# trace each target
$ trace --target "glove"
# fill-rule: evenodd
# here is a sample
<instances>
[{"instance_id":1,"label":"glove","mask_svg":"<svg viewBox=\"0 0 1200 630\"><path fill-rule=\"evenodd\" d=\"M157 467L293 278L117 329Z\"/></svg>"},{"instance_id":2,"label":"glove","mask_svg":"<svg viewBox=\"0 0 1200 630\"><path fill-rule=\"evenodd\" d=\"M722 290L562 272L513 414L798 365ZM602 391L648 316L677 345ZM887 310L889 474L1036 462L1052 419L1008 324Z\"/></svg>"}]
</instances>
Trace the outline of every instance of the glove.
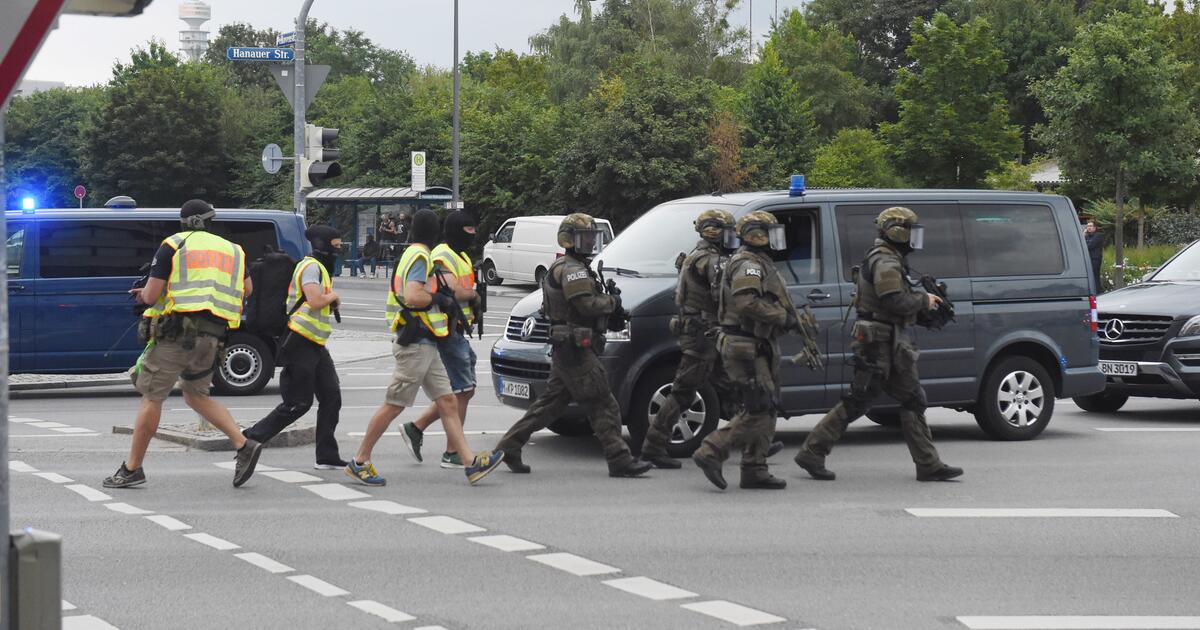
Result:
<instances>
[{"instance_id":1,"label":"glove","mask_svg":"<svg viewBox=\"0 0 1200 630\"><path fill-rule=\"evenodd\" d=\"M800 322L796 314L793 310L788 310L786 320L784 326L784 330L800 330Z\"/></svg>"},{"instance_id":2,"label":"glove","mask_svg":"<svg viewBox=\"0 0 1200 630\"><path fill-rule=\"evenodd\" d=\"M613 303L613 313L621 313L623 310L622 300L620 294L616 294L611 296Z\"/></svg>"},{"instance_id":3,"label":"glove","mask_svg":"<svg viewBox=\"0 0 1200 630\"><path fill-rule=\"evenodd\" d=\"M432 301L433 305L438 307L445 311L453 308L456 304L455 300L452 297L440 292L436 292L432 294Z\"/></svg>"}]
</instances>

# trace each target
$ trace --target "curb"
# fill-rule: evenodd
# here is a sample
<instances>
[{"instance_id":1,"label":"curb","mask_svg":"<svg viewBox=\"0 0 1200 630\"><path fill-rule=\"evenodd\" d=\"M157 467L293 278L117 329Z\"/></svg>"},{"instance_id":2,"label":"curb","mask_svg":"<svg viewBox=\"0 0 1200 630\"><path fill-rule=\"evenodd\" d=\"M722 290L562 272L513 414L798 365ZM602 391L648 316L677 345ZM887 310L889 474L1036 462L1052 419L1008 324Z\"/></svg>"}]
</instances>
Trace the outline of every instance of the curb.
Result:
<instances>
[{"instance_id":1,"label":"curb","mask_svg":"<svg viewBox=\"0 0 1200 630\"><path fill-rule=\"evenodd\" d=\"M219 431L198 431L196 422L188 424L161 425L154 437L161 440L183 445L195 450L206 451L235 451L227 437ZM285 429L264 446L271 448L277 448L307 445L315 443L315 423L295 423ZM133 433L133 427L129 425L113 425L112 433L128 435Z\"/></svg>"},{"instance_id":2,"label":"curb","mask_svg":"<svg viewBox=\"0 0 1200 630\"><path fill-rule=\"evenodd\" d=\"M127 375L122 374L118 377L98 378L90 380L62 380L19 383L9 383L9 391L29 391L36 390L93 387L119 385L131 383Z\"/></svg>"}]
</instances>

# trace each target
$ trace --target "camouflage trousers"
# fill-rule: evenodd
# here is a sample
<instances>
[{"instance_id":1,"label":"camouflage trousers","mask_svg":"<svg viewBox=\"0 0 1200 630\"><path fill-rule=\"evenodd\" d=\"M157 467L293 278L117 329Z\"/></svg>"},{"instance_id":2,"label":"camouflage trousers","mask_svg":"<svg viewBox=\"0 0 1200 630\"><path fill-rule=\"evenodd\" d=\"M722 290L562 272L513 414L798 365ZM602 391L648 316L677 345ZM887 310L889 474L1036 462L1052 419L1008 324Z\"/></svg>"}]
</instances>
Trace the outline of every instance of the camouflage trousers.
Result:
<instances>
[{"instance_id":1,"label":"camouflage trousers","mask_svg":"<svg viewBox=\"0 0 1200 630\"><path fill-rule=\"evenodd\" d=\"M920 383L917 362L919 354L907 330L893 331L890 325L860 321L855 323L852 346L855 369L851 387L838 405L824 416L809 434L800 451L810 459L822 462L851 423L864 415L883 392L900 403L901 429L913 461L919 472L935 471L943 466L924 416L927 406L925 393Z\"/></svg>"},{"instance_id":2,"label":"camouflage trousers","mask_svg":"<svg viewBox=\"0 0 1200 630\"><path fill-rule=\"evenodd\" d=\"M674 428L684 412L692 406L700 386L707 381L715 387L721 407L720 417L729 417L725 409L732 409L737 396L732 383L724 370L717 346L716 336L702 333L696 334L681 334L679 340L682 355L671 388L671 392L655 414L648 418L649 424L641 452L644 457L655 456L664 456Z\"/></svg>"},{"instance_id":3,"label":"camouflage trousers","mask_svg":"<svg viewBox=\"0 0 1200 630\"><path fill-rule=\"evenodd\" d=\"M729 457L732 448L742 449L742 477L759 478L767 475L767 454L774 435L778 411L779 362L781 357L775 343L748 337L721 335L718 343L724 369L740 393L740 409L727 425L710 434L702 443L696 454L707 459L723 462Z\"/></svg>"},{"instance_id":4,"label":"camouflage trousers","mask_svg":"<svg viewBox=\"0 0 1200 630\"><path fill-rule=\"evenodd\" d=\"M573 400L585 411L594 433L599 440L610 469L624 468L634 460L621 434L621 418L619 406L612 393L604 368L593 350L562 346L553 350L550 376L546 389L533 403L521 419L513 425L496 446L508 453L518 454L534 432L544 429L558 420Z\"/></svg>"}]
</instances>

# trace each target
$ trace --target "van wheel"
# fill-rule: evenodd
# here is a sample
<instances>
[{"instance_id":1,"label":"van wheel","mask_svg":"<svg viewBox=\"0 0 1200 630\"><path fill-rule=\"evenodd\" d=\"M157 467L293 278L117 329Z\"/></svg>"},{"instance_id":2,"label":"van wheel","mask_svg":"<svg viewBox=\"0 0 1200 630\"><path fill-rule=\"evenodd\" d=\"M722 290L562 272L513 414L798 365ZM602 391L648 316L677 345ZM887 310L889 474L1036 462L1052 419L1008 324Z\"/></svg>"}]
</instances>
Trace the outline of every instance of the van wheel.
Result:
<instances>
[{"instance_id":1,"label":"van wheel","mask_svg":"<svg viewBox=\"0 0 1200 630\"><path fill-rule=\"evenodd\" d=\"M589 422L586 418L562 418L553 423L548 428L556 434L567 437L579 437L592 435L593 431Z\"/></svg>"},{"instance_id":2,"label":"van wheel","mask_svg":"<svg viewBox=\"0 0 1200 630\"><path fill-rule=\"evenodd\" d=\"M901 423L899 411L895 410L872 410L866 413L867 418L881 426L895 428L900 427Z\"/></svg>"},{"instance_id":3,"label":"van wheel","mask_svg":"<svg viewBox=\"0 0 1200 630\"><path fill-rule=\"evenodd\" d=\"M1073 398L1073 402L1082 409L1089 412L1102 413L1117 411L1125 405L1129 398L1127 394L1120 394L1105 392L1103 391L1095 394Z\"/></svg>"},{"instance_id":4,"label":"van wheel","mask_svg":"<svg viewBox=\"0 0 1200 630\"><path fill-rule=\"evenodd\" d=\"M534 278L535 283L540 286L545 276L547 270L544 268L539 266L539 267L535 269Z\"/></svg>"},{"instance_id":5,"label":"van wheel","mask_svg":"<svg viewBox=\"0 0 1200 630\"><path fill-rule=\"evenodd\" d=\"M1004 359L989 369L984 380L975 414L977 422L982 430L993 439L1013 441L1032 439L1040 434L1051 419L1055 402L1054 383L1043 366L1031 358L1023 356L1011 356Z\"/></svg>"},{"instance_id":6,"label":"van wheel","mask_svg":"<svg viewBox=\"0 0 1200 630\"><path fill-rule=\"evenodd\" d=\"M274 376L275 363L274 356L266 342L253 334L245 333L234 333L230 337L214 375L213 383L216 393L224 395L250 395L261 391Z\"/></svg>"},{"instance_id":7,"label":"van wheel","mask_svg":"<svg viewBox=\"0 0 1200 630\"><path fill-rule=\"evenodd\" d=\"M503 284L503 279L499 276L494 264L490 259L483 262L483 274L486 284L491 285L498 286Z\"/></svg>"},{"instance_id":8,"label":"van wheel","mask_svg":"<svg viewBox=\"0 0 1200 630\"><path fill-rule=\"evenodd\" d=\"M715 390L706 383L701 388L672 430L667 449L669 456L677 458L689 457L700 445L703 439L717 427L720 413L720 405ZM677 366L673 363L653 370L641 379L632 399L628 423L631 435L636 443L633 450L639 453L652 416L657 413L670 394Z\"/></svg>"}]
</instances>

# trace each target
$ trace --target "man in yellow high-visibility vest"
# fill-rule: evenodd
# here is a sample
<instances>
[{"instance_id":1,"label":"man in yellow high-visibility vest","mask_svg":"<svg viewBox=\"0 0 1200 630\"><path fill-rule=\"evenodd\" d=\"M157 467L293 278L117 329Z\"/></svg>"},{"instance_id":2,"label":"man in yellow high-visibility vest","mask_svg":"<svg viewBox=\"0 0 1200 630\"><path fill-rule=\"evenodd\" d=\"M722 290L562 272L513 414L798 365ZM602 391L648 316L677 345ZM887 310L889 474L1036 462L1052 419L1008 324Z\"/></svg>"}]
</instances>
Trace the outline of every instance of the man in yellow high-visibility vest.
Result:
<instances>
[{"instance_id":1,"label":"man in yellow high-visibility vest","mask_svg":"<svg viewBox=\"0 0 1200 630\"><path fill-rule=\"evenodd\" d=\"M251 293L243 248L209 232L216 212L205 202L194 198L181 207L182 231L164 240L153 260L146 285L130 292L139 303L153 305L144 312L143 330L147 338L147 347L134 369L136 390L143 395L136 419L130 453L117 472L102 481L106 488L125 488L143 484L147 481L141 464L150 441L157 431L164 401L179 381L187 405L229 437L237 452L234 484L238 485L238 475L253 467L261 451L261 444L245 438L227 408L208 396L212 378L228 329L239 327L244 297Z\"/></svg>"}]
</instances>

